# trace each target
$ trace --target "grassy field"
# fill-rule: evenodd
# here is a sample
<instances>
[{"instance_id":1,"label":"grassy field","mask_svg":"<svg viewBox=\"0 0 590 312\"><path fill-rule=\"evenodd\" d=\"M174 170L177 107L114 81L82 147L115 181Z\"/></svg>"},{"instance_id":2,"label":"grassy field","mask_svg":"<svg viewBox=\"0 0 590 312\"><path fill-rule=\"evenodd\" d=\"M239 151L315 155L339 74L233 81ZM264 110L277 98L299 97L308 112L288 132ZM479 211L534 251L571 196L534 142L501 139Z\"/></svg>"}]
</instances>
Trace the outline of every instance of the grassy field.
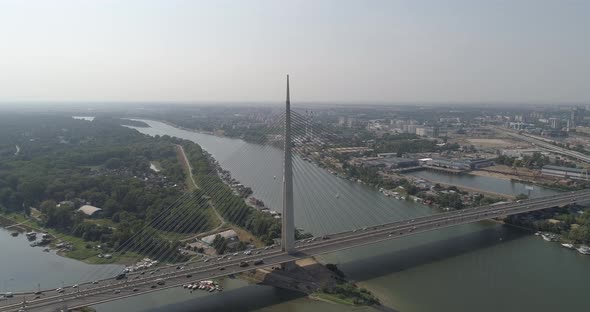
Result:
<instances>
[{"instance_id":1,"label":"grassy field","mask_svg":"<svg viewBox=\"0 0 590 312\"><path fill-rule=\"evenodd\" d=\"M106 227L109 227L116 228L116 224L111 220L109 219L84 219L84 222L89 223L91 223Z\"/></svg>"},{"instance_id":2,"label":"grassy field","mask_svg":"<svg viewBox=\"0 0 590 312\"><path fill-rule=\"evenodd\" d=\"M263 247L266 245L265 244L249 232L237 226L233 225L230 227L237 233L240 240L240 241L249 242L253 243L256 247Z\"/></svg>"}]
</instances>

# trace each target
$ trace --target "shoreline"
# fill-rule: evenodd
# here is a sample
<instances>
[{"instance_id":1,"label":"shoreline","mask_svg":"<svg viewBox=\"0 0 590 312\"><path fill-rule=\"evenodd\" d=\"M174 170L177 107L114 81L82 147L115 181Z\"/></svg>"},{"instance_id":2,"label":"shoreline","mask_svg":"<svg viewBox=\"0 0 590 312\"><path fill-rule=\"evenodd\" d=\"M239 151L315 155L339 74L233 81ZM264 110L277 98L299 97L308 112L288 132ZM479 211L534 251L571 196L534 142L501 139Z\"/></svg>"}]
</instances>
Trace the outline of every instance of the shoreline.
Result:
<instances>
[{"instance_id":1,"label":"shoreline","mask_svg":"<svg viewBox=\"0 0 590 312\"><path fill-rule=\"evenodd\" d=\"M324 302L332 304L356 307L370 307L378 311L389 312L397 312L397 310L384 305L381 298L359 283L354 282L335 271L328 268L326 264L317 257L310 257L295 261L295 267L291 271L278 270L274 268L260 268L250 272L239 274L238 277L251 283L260 284L302 293L305 294L307 299ZM342 283L353 285L358 292L362 288L369 290L369 294L380 303L375 304L358 304L350 300L340 298L338 293L325 292L324 289L334 289Z\"/></svg>"},{"instance_id":2,"label":"shoreline","mask_svg":"<svg viewBox=\"0 0 590 312\"><path fill-rule=\"evenodd\" d=\"M223 135L216 134L215 132L209 131L200 130L181 126L165 120L160 120L148 118L127 118L127 119L139 121L150 121L159 122L167 125L176 129L182 130L194 133L209 135L221 138L224 138L238 140L251 144L261 145L265 145L265 144L244 140L243 138L231 136ZM141 128L147 128L145 127L130 126L132 127ZM149 124L148 127L149 129Z\"/></svg>"},{"instance_id":3,"label":"shoreline","mask_svg":"<svg viewBox=\"0 0 590 312\"><path fill-rule=\"evenodd\" d=\"M467 173L474 176L478 176L494 178L509 181L532 185L548 189L563 192L568 190L561 189L557 187L553 187L549 185L533 180L524 179L518 176L513 175L506 173L492 172L484 170L474 170ZM549 182L552 180L547 180L544 182Z\"/></svg>"},{"instance_id":4,"label":"shoreline","mask_svg":"<svg viewBox=\"0 0 590 312\"><path fill-rule=\"evenodd\" d=\"M479 170L475 170L468 172L469 175L487 177L510 181L513 179L512 176L506 174L502 174L494 172L485 171Z\"/></svg>"},{"instance_id":5,"label":"shoreline","mask_svg":"<svg viewBox=\"0 0 590 312\"><path fill-rule=\"evenodd\" d=\"M464 186L447 183L429 179L420 177L421 178L418 179L427 181L434 184L438 184L442 186L449 187L453 186L460 190L470 193L480 193L485 195L503 198L510 199L514 199L517 197L514 195L506 194L493 192ZM416 177L409 175L403 175L406 177L417 179Z\"/></svg>"},{"instance_id":6,"label":"shoreline","mask_svg":"<svg viewBox=\"0 0 590 312\"><path fill-rule=\"evenodd\" d=\"M30 219L25 219L24 221L12 219L18 216L13 214L0 213L0 219L4 220L7 223L0 223L0 227L10 232L12 230L16 227L20 229L19 233L30 231L49 234L52 238L52 242L44 246L39 246L55 251L55 254L61 257L81 262L90 265L128 265L134 263L134 259L126 257L120 258L113 258L113 261L104 262L100 261L92 261L97 256L93 256L82 259L74 257L68 255L68 252L56 247L55 246L57 240L74 244L74 245L87 244L88 242L84 241L80 238L73 236L57 232L57 230L47 228L39 226L33 226L27 223L34 220ZM78 246L78 248L84 248L84 246Z\"/></svg>"}]
</instances>

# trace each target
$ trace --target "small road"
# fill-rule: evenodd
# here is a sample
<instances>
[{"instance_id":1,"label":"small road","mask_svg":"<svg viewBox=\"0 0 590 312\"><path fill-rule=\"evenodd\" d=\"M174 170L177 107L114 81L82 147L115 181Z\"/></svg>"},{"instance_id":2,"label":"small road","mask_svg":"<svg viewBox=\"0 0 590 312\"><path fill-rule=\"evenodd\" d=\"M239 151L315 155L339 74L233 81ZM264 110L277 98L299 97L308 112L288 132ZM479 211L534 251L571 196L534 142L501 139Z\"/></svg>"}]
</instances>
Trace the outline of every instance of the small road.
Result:
<instances>
[{"instance_id":1,"label":"small road","mask_svg":"<svg viewBox=\"0 0 590 312\"><path fill-rule=\"evenodd\" d=\"M195 189L200 189L200 188L194 179L192 172L192 167L187 157L184 149L182 145L177 145L177 150L181 161L183 166L186 170L189 177ZM211 208L219 221L220 224L215 228L208 232L214 233L216 232L226 225L226 222L221 215L217 210L214 204L209 200L208 203ZM193 239L197 236L192 237L182 240L184 241L188 241Z\"/></svg>"},{"instance_id":2,"label":"small road","mask_svg":"<svg viewBox=\"0 0 590 312\"><path fill-rule=\"evenodd\" d=\"M19 226L24 224L26 222L22 222L14 224L4 227L4 229L9 229L13 227L19 227Z\"/></svg>"}]
</instances>

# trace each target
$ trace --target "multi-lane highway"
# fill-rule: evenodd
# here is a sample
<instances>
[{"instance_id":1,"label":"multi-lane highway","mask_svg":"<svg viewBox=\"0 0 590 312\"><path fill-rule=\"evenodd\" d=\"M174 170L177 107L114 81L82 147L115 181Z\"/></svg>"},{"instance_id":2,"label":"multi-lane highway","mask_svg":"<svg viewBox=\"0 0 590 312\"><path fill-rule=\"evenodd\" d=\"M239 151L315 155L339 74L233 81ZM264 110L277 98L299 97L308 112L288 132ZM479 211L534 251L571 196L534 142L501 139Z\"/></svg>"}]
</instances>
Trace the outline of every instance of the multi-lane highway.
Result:
<instances>
[{"instance_id":1,"label":"multi-lane highway","mask_svg":"<svg viewBox=\"0 0 590 312\"><path fill-rule=\"evenodd\" d=\"M502 128L495 128L501 131L512 137L528 142L545 149L553 152L559 154L573 158L586 163L590 163L590 156L581 153L557 146L540 138L529 135L520 134L514 131Z\"/></svg>"},{"instance_id":2,"label":"multi-lane highway","mask_svg":"<svg viewBox=\"0 0 590 312\"><path fill-rule=\"evenodd\" d=\"M272 266L311 256L347 249L442 228L525 212L583 202L590 202L590 189L498 205L494 205L442 213L363 228L314 239L307 239L296 242L296 253L288 254L277 248L252 250L252 254L248 255L242 253L221 259L212 259L208 262L194 262L171 266L162 266L146 273L136 272L128 274L126 279L120 280L112 278L80 284L75 288L65 286L65 292L60 294L54 289L45 290L40 294L29 293L15 294L14 297L0 303L0 312L9 311L17 311L25 306L27 311L58 311L64 307L73 308L101 303L178 286L191 282L233 274L250 270L255 267ZM239 266L244 261L248 261L248 267ZM262 264L254 265L255 260L263 260Z\"/></svg>"}]
</instances>

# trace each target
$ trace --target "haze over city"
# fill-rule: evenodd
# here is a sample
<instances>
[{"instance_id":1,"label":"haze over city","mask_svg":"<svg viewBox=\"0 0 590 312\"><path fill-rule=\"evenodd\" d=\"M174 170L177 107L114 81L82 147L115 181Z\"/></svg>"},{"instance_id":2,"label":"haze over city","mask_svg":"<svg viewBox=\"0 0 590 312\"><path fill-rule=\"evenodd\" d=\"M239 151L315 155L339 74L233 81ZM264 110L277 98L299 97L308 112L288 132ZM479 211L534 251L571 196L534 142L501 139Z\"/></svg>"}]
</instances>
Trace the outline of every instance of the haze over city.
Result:
<instances>
[{"instance_id":1,"label":"haze over city","mask_svg":"<svg viewBox=\"0 0 590 312\"><path fill-rule=\"evenodd\" d=\"M590 100L590 89L587 78L590 73L590 41L586 40L589 27L590 2L584 1L300 1L33 1L4 0L0 4L0 35L2 39L0 59L0 102L87 101L272 102L283 98L283 75L290 73L298 102L365 103L482 103L508 102L541 103L579 103Z\"/></svg>"}]
</instances>

